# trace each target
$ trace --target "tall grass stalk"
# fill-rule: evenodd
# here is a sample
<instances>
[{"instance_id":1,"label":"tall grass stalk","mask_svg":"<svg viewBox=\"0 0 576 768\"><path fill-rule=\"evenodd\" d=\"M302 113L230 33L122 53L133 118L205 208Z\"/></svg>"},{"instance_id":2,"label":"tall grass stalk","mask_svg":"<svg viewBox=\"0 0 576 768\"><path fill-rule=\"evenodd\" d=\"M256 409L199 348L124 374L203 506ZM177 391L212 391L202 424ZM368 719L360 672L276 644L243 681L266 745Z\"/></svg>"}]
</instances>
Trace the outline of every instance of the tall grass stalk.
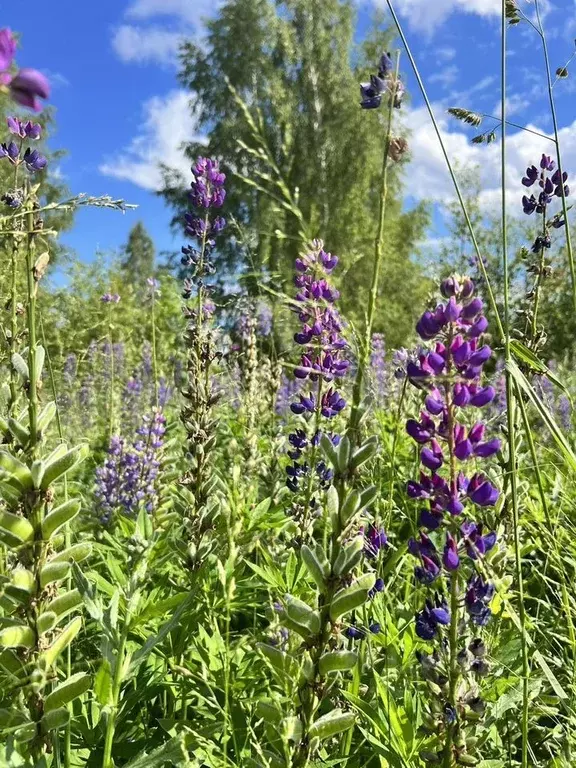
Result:
<instances>
[{"instance_id":1,"label":"tall grass stalk","mask_svg":"<svg viewBox=\"0 0 576 768\"><path fill-rule=\"evenodd\" d=\"M501 15L501 113L502 117L501 138L501 194L502 248L504 280L504 341L506 368L507 437L508 441L508 467L513 517L513 529L516 577L518 588L522 669L522 715L521 728L522 734L521 759L522 768L528 768L528 719L529 697L529 676L530 672L526 634L526 619L520 538L519 510L517 480L517 462L514 384L509 368L511 357L510 279L509 273L507 226L506 191L506 60L508 19L506 13L507 1L502 0Z\"/></svg>"},{"instance_id":2,"label":"tall grass stalk","mask_svg":"<svg viewBox=\"0 0 576 768\"><path fill-rule=\"evenodd\" d=\"M353 396L351 413L348 428L349 437L353 438L358 429L361 414L360 407L364 376L369 364L372 341L372 330L378 293L379 281L384 253L384 244L383 240L388 191L389 152L392 135L392 129L395 97L399 74L400 50L396 54L394 81L390 88L387 124L383 150L379 217L377 230L374 245L374 256L372 277L368 300L368 305L364 336L360 343L360 356L353 388Z\"/></svg>"},{"instance_id":3,"label":"tall grass stalk","mask_svg":"<svg viewBox=\"0 0 576 768\"><path fill-rule=\"evenodd\" d=\"M491 281L484 263L477 238L453 167L447 152L445 144L429 98L417 65L391 0L386 0L387 4L413 70L422 96L424 100L444 157L462 212L477 259L478 266L484 280L488 297L494 316L499 340L503 340L505 335Z\"/></svg>"}]
</instances>

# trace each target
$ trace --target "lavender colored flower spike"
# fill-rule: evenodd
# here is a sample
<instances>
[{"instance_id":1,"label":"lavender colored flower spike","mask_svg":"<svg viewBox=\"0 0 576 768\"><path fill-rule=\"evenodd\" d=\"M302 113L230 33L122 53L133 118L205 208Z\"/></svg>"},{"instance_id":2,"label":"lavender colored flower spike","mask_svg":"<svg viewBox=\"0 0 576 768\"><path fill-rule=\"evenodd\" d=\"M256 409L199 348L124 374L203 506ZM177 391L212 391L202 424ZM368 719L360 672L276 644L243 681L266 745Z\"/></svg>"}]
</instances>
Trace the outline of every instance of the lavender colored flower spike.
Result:
<instances>
[{"instance_id":1,"label":"lavender colored flower spike","mask_svg":"<svg viewBox=\"0 0 576 768\"><path fill-rule=\"evenodd\" d=\"M0 71L5 71L9 69L13 61L16 51L16 41L12 32L9 28L0 29Z\"/></svg>"},{"instance_id":2,"label":"lavender colored flower spike","mask_svg":"<svg viewBox=\"0 0 576 768\"><path fill-rule=\"evenodd\" d=\"M9 87L12 98L20 104L36 111L40 111L42 107L40 99L48 99L50 95L50 86L46 77L35 69L23 68L9 81Z\"/></svg>"}]
</instances>

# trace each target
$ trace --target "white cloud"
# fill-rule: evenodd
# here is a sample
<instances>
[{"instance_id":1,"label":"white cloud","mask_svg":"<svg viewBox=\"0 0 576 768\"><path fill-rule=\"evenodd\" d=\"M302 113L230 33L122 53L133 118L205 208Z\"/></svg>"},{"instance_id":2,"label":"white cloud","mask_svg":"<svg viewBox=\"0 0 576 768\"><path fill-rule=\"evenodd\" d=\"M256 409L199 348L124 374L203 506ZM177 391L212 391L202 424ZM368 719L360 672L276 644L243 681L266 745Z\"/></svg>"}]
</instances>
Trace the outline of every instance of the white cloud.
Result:
<instances>
[{"instance_id":1,"label":"white cloud","mask_svg":"<svg viewBox=\"0 0 576 768\"><path fill-rule=\"evenodd\" d=\"M411 26L423 32L431 32L448 18L455 11L474 13L484 17L492 17L501 14L501 0L396 0L395 5L396 10L408 19ZM382 6L386 6L385 0L374 0L375 4Z\"/></svg>"},{"instance_id":2,"label":"white cloud","mask_svg":"<svg viewBox=\"0 0 576 768\"><path fill-rule=\"evenodd\" d=\"M213 13L220 3L216 0L133 0L128 9L126 15L129 17L140 19L147 19L159 16L175 16L191 24L196 25L204 17Z\"/></svg>"},{"instance_id":3,"label":"white cloud","mask_svg":"<svg viewBox=\"0 0 576 768\"><path fill-rule=\"evenodd\" d=\"M442 205L454 199L455 193L439 143L425 107L409 110L406 122L412 133L409 140L410 160L406 175L410 194L417 199L430 199ZM470 134L465 131L437 105L435 112L451 162L457 164L458 168L478 166L480 170L481 184L480 204L486 210L494 210L500 206L500 140L488 145L475 145L470 143ZM541 137L520 130L507 133L506 189L511 213L517 212L521 215L521 197L526 191L520 181L527 166L538 161L543 152L553 155L553 143ZM560 141L563 148L563 164L568 169L576 167L576 119L573 123L560 129ZM537 131L542 130L537 126L529 123L528 128Z\"/></svg>"},{"instance_id":4,"label":"white cloud","mask_svg":"<svg viewBox=\"0 0 576 768\"><path fill-rule=\"evenodd\" d=\"M141 131L124 150L102 164L99 169L102 174L123 180L128 180L140 187L152 191L158 191L162 186L161 163L185 174L189 173L190 161L186 159L182 148L184 143L192 141L203 141L190 106L191 95L183 90L175 90L162 97L155 97L146 102L143 109L145 118Z\"/></svg>"},{"instance_id":5,"label":"white cloud","mask_svg":"<svg viewBox=\"0 0 576 768\"><path fill-rule=\"evenodd\" d=\"M142 63L152 61L167 64L174 64L177 59L179 45L183 38L181 33L154 26L150 27L140 27L124 24L115 30L112 41L112 45L116 53L122 61Z\"/></svg>"},{"instance_id":6,"label":"white cloud","mask_svg":"<svg viewBox=\"0 0 576 768\"><path fill-rule=\"evenodd\" d=\"M447 88L455 82L459 73L459 68L453 64L437 71L429 77L429 82L433 83L435 82L440 83L442 87Z\"/></svg>"}]
</instances>

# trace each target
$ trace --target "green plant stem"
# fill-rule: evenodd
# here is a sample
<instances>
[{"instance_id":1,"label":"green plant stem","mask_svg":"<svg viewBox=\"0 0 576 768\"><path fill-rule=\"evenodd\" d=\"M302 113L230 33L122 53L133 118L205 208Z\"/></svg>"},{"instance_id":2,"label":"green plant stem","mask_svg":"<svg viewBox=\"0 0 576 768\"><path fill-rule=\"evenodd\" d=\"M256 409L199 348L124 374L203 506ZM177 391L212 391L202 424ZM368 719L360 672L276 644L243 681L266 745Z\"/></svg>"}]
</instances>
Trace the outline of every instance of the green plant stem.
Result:
<instances>
[{"instance_id":1,"label":"green plant stem","mask_svg":"<svg viewBox=\"0 0 576 768\"><path fill-rule=\"evenodd\" d=\"M40 372L36 370L36 347L37 343L36 322L36 300L37 286L34 274L34 213L30 210L26 218L27 228L26 267L27 275L27 310L28 332L28 363L29 371L28 394L28 405L30 436L29 446L32 458L36 456L38 441L38 429L37 425L38 415L38 376Z\"/></svg>"},{"instance_id":2,"label":"green plant stem","mask_svg":"<svg viewBox=\"0 0 576 768\"><path fill-rule=\"evenodd\" d=\"M395 471L395 463L398 438L400 427L400 421L405 398L407 389L408 378L406 376L403 380L400 398L399 398L394 429L390 460L389 487L389 492L387 514L384 524L385 529L389 526L392 518L393 499L394 493L396 472Z\"/></svg>"},{"instance_id":3,"label":"green plant stem","mask_svg":"<svg viewBox=\"0 0 576 768\"><path fill-rule=\"evenodd\" d=\"M12 417L18 394L18 374L12 363L12 357L16 351L16 339L18 327L17 322L17 288L19 241L18 235L13 235L11 246L11 265L10 316L10 338L9 342L10 366L10 401L8 407L8 415ZM17 190L18 180L19 163L15 165L13 182L14 190ZM20 155L22 152L22 139L20 142Z\"/></svg>"},{"instance_id":4,"label":"green plant stem","mask_svg":"<svg viewBox=\"0 0 576 768\"><path fill-rule=\"evenodd\" d=\"M449 158L445 144L433 111L432 106L407 40L391 0L385 0L404 46L430 117L446 163L470 237L477 259L478 266L485 282L486 290L494 316L499 340L503 340L505 335L492 286L486 267L483 261L480 249L464 199L453 168Z\"/></svg>"},{"instance_id":5,"label":"green plant stem","mask_svg":"<svg viewBox=\"0 0 576 768\"><path fill-rule=\"evenodd\" d=\"M110 441L114 432L115 425L114 402L115 376L115 360L113 336L112 307L112 301L108 305L108 329L110 349L110 388L109 393L109 424L108 437Z\"/></svg>"},{"instance_id":6,"label":"green plant stem","mask_svg":"<svg viewBox=\"0 0 576 768\"><path fill-rule=\"evenodd\" d=\"M120 638L116 656L113 682L112 685L112 702L106 726L105 740L103 757L102 768L113 768L112 753L116 722L120 693L122 682L122 673L124 665L124 657L129 628L129 618L127 615Z\"/></svg>"},{"instance_id":7,"label":"green plant stem","mask_svg":"<svg viewBox=\"0 0 576 768\"><path fill-rule=\"evenodd\" d=\"M528 733L529 677L530 672L526 634L526 614L524 602L524 589L520 537L519 509L516 470L517 470L514 384L509 368L511 360L511 339L509 295L510 290L507 231L506 186L506 73L507 28L506 7L506 0L502 0L501 13L501 109L502 119L501 164L501 194L502 244L504 283L504 338L506 369L506 390L508 445L508 468L510 484L513 519L515 568L518 587L522 668L522 718L521 725L522 735L521 762L522 768L528 768Z\"/></svg>"},{"instance_id":8,"label":"green plant stem","mask_svg":"<svg viewBox=\"0 0 576 768\"><path fill-rule=\"evenodd\" d=\"M561 194L563 215L565 223L566 239L566 243L572 287L573 308L576 310L576 270L572 247L570 229L568 219L568 213L566 197L564 190L564 183L562 179L563 170L559 137L558 124L555 103L553 93L553 86L547 41L545 35L541 16L539 0L535 0L535 10L539 33L542 43L546 74L547 90L549 98L550 110L553 126L554 138L556 149L558 171L560 175L562 196Z\"/></svg>"},{"instance_id":9,"label":"green plant stem","mask_svg":"<svg viewBox=\"0 0 576 768\"><path fill-rule=\"evenodd\" d=\"M351 440L356 440L360 416L360 407L364 375L369 363L372 340L372 330L378 294L379 281L384 252L384 244L383 240L388 192L388 163L392 129L396 85L399 75L400 50L396 55L394 82L390 89L388 111L388 119L383 151L381 181L380 205L378 226L374 244L374 256L372 277L368 300L368 306L364 338L360 344L360 357L354 383L351 413L348 428L348 435Z\"/></svg>"},{"instance_id":10,"label":"green plant stem","mask_svg":"<svg viewBox=\"0 0 576 768\"><path fill-rule=\"evenodd\" d=\"M155 283L151 287L151 325L152 347L152 359L154 382L154 387L155 407L159 408L159 379L158 374L157 351L156 326L156 294Z\"/></svg>"},{"instance_id":11,"label":"green plant stem","mask_svg":"<svg viewBox=\"0 0 576 768\"><path fill-rule=\"evenodd\" d=\"M39 317L39 323L42 340L46 356L46 360L51 386L53 400L56 407L56 422L59 439L61 443L65 442L60 410L58 403L58 396L52 360L48 350L42 314L40 312ZM64 729L64 764L65 768L70 768L72 761L71 730L71 725L69 722ZM72 674L72 662L71 647L69 644L66 650L66 677L70 678ZM67 550L70 546L72 540L70 526L68 522L65 527L65 546ZM63 479L63 493L65 503L69 500L67 474L65 473ZM69 592L72 588L72 577L70 573L67 578L67 588ZM55 742L59 749L58 731L56 732Z\"/></svg>"},{"instance_id":12,"label":"green plant stem","mask_svg":"<svg viewBox=\"0 0 576 768\"><path fill-rule=\"evenodd\" d=\"M450 573L450 625L449 629L448 694L448 702L453 711L457 712L457 698L456 693L459 676L458 655L459 595L459 583L458 568ZM444 395L446 404L447 422L447 437L449 456L450 490L452 494L456 493L457 487L457 475L454 432L455 424L455 418L453 398L452 363L451 355L447 355L446 378L444 389ZM451 768L452 764L454 738L458 722L457 718L447 728L444 748L443 761L444 768ZM454 331L450 330L445 348L451 349ZM452 523L453 532L457 535L458 531L457 525Z\"/></svg>"}]
</instances>

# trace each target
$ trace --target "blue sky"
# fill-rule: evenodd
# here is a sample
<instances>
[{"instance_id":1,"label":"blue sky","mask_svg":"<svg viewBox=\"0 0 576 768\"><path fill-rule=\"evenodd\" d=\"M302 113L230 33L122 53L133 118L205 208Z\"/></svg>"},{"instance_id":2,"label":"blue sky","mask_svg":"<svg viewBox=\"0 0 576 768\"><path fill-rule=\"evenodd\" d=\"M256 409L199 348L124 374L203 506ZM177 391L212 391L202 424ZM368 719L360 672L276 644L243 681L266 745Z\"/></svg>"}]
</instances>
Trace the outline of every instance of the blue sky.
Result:
<instances>
[{"instance_id":1,"label":"blue sky","mask_svg":"<svg viewBox=\"0 0 576 768\"><path fill-rule=\"evenodd\" d=\"M19 64L45 70L54 85L51 102L56 109L57 131L50 142L69 151L58 169L74 193L108 194L138 205L138 210L124 215L106 210L84 210L78 214L76 228L64 238L84 260L92 258L96 250L114 250L124 243L131 225L139 218L144 221L159 251L178 249L179 243L169 232L170 213L154 193L159 183L158 164L161 160L185 172L187 167L179 149L181 142L199 134L188 106L190 95L181 90L176 78L177 41L184 35L202 35L201 17L214 11L218 0L32 0L3 3L2 24L22 33ZM499 107L499 0L395 0L446 137L448 148L460 165L482 165L483 184L482 203L487 207L498 204L499 167L498 142L487 148L469 145L470 131L444 115L447 106L461 106L495 115ZM406 174L412 200L431 199L437 203L435 222L428 239L430 249L443 235L442 206L453 194L434 135L404 56L402 64L413 100L404 113L404 122L410 130L411 163ZM509 83L509 120L549 133L551 126L542 76L542 57L536 34L525 25L510 30ZM540 0L548 33L553 69L563 64L574 51L576 32L576 0ZM565 168L576 170L576 74L556 86ZM551 146L545 140L512 128L509 135L509 163L506 182L512 196L518 196L521 169ZM374 2L360 2L360 30L365 27ZM528 14L534 13L534 2L518 1Z\"/></svg>"}]
</instances>

